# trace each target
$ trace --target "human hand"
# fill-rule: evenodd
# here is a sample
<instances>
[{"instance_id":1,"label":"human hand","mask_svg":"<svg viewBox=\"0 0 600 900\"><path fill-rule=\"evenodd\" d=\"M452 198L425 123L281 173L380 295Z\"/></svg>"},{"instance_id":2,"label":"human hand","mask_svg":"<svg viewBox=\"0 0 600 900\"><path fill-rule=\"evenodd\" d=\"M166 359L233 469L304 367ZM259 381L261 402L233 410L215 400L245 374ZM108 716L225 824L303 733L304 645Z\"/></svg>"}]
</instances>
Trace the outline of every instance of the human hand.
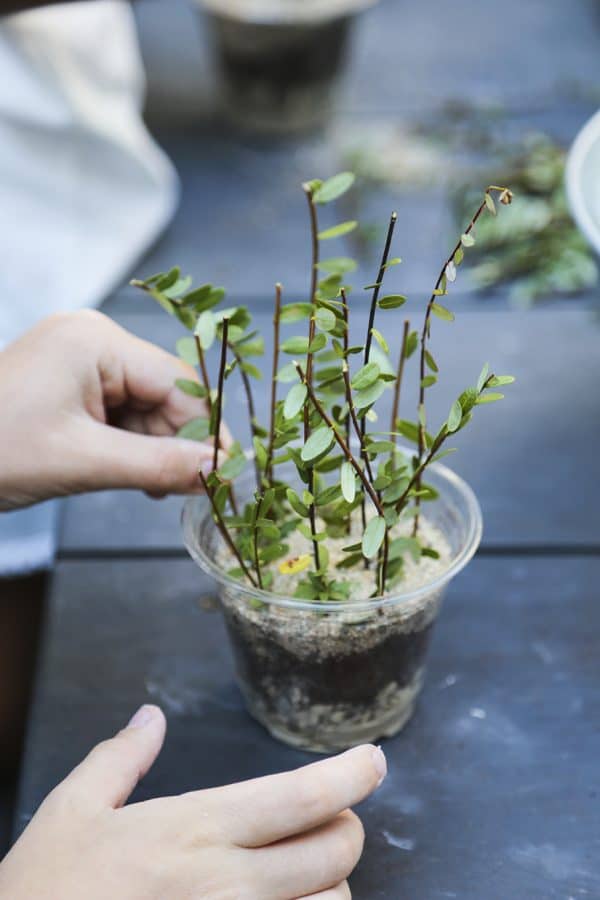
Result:
<instances>
[{"instance_id":1,"label":"human hand","mask_svg":"<svg viewBox=\"0 0 600 900\"><path fill-rule=\"evenodd\" d=\"M134 336L99 312L87 310L75 313L55 315L43 321L0 354L0 412L2 424L2 464L0 468L0 510L14 508L57 496L109 488L138 488L152 494L191 493L201 490L197 472L200 466L208 474L212 456L212 445L174 437L178 429L191 418L206 414L205 401L187 395L174 386L177 378L197 380L193 368L165 351Z\"/></svg>"},{"instance_id":2,"label":"human hand","mask_svg":"<svg viewBox=\"0 0 600 900\"><path fill-rule=\"evenodd\" d=\"M217 788L122 806L140 778L146 774L161 749L165 732L165 719L159 708L145 705L116 737L101 744L50 794L0 867L0 898L15 900L106 900L107 896L125 900L163 900L167 898L198 900L342 900L351 896L346 880L362 853L363 831L359 819L348 809L376 789L387 773L383 752L369 745L291 772Z\"/></svg>"}]
</instances>

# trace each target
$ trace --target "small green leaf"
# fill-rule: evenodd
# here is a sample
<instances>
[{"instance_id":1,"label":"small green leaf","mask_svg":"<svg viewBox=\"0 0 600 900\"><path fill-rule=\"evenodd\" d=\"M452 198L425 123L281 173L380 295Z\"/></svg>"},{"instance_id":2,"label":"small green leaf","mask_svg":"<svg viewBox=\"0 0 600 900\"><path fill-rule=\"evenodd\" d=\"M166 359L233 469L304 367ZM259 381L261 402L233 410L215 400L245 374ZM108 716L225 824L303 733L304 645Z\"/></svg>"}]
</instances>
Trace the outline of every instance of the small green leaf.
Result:
<instances>
[{"instance_id":1,"label":"small green leaf","mask_svg":"<svg viewBox=\"0 0 600 900\"><path fill-rule=\"evenodd\" d=\"M203 417L197 417L184 424L177 432L177 436L188 440L203 441L209 436L209 420Z\"/></svg>"},{"instance_id":2,"label":"small green leaf","mask_svg":"<svg viewBox=\"0 0 600 900\"><path fill-rule=\"evenodd\" d=\"M216 288L209 284L207 284L195 289L182 298L182 303L191 308L197 313L203 312L217 305L225 296L225 292L223 288Z\"/></svg>"},{"instance_id":3,"label":"small green leaf","mask_svg":"<svg viewBox=\"0 0 600 900\"><path fill-rule=\"evenodd\" d=\"M190 276L186 276L179 279L170 287L163 289L164 295L170 299L174 299L177 298L191 287L192 280Z\"/></svg>"},{"instance_id":4,"label":"small green leaf","mask_svg":"<svg viewBox=\"0 0 600 900\"><path fill-rule=\"evenodd\" d=\"M167 273L160 276L156 283L156 286L159 291L164 292L178 281L180 277L180 271L179 267L174 267Z\"/></svg>"},{"instance_id":5,"label":"small green leaf","mask_svg":"<svg viewBox=\"0 0 600 900\"><path fill-rule=\"evenodd\" d=\"M474 236L470 233L465 233L461 235L461 245L467 248L472 246L475 244L475 240Z\"/></svg>"},{"instance_id":6,"label":"small green leaf","mask_svg":"<svg viewBox=\"0 0 600 900\"><path fill-rule=\"evenodd\" d=\"M197 382L187 379L177 379L175 383L178 388L186 394L192 396L200 398L206 397L208 392L204 386Z\"/></svg>"},{"instance_id":7,"label":"small green leaf","mask_svg":"<svg viewBox=\"0 0 600 900\"><path fill-rule=\"evenodd\" d=\"M280 312L280 322L288 324L309 318L313 311L313 307L311 303L298 302L296 303L292 303L282 306Z\"/></svg>"},{"instance_id":8,"label":"small green leaf","mask_svg":"<svg viewBox=\"0 0 600 900\"><path fill-rule=\"evenodd\" d=\"M402 260L401 258L397 257L391 259L385 264L383 268L385 269L401 264Z\"/></svg>"},{"instance_id":9,"label":"small green leaf","mask_svg":"<svg viewBox=\"0 0 600 900\"><path fill-rule=\"evenodd\" d=\"M253 444L255 456L258 463L260 467L264 469L266 465L268 457L266 449L257 436L253 436ZM266 503L262 505L266 507Z\"/></svg>"},{"instance_id":10,"label":"small green leaf","mask_svg":"<svg viewBox=\"0 0 600 900\"><path fill-rule=\"evenodd\" d=\"M382 309L389 309L398 308L404 305L407 299L405 296L397 294L393 294L391 295L386 295L378 301L378 306Z\"/></svg>"},{"instance_id":11,"label":"small green leaf","mask_svg":"<svg viewBox=\"0 0 600 900\"><path fill-rule=\"evenodd\" d=\"M334 257L321 260L316 266L316 268L323 271L341 275L350 272L355 271L357 267L357 263L354 259L346 257Z\"/></svg>"},{"instance_id":12,"label":"small green leaf","mask_svg":"<svg viewBox=\"0 0 600 900\"><path fill-rule=\"evenodd\" d=\"M326 532L312 532L308 524L303 523L299 523L297 527L298 531L308 540L319 542L324 541L327 537Z\"/></svg>"},{"instance_id":13,"label":"small green leaf","mask_svg":"<svg viewBox=\"0 0 600 900\"><path fill-rule=\"evenodd\" d=\"M432 312L439 318L446 321L454 321L454 314L449 310L443 306L439 304L434 302L431 307Z\"/></svg>"},{"instance_id":14,"label":"small green leaf","mask_svg":"<svg viewBox=\"0 0 600 900\"><path fill-rule=\"evenodd\" d=\"M208 350L212 345L216 336L216 320L214 314L208 310L201 313L198 317L194 331L194 334L199 337L200 343L203 350Z\"/></svg>"},{"instance_id":15,"label":"small green leaf","mask_svg":"<svg viewBox=\"0 0 600 900\"><path fill-rule=\"evenodd\" d=\"M197 365L198 361L198 357L196 345L194 339L190 337L182 337L176 343L176 351L178 356L187 363L193 366Z\"/></svg>"},{"instance_id":16,"label":"small green leaf","mask_svg":"<svg viewBox=\"0 0 600 900\"><path fill-rule=\"evenodd\" d=\"M401 436L402 436L414 443L418 442L419 429L417 424L408 420L398 419L396 422L396 427Z\"/></svg>"},{"instance_id":17,"label":"small green leaf","mask_svg":"<svg viewBox=\"0 0 600 900\"><path fill-rule=\"evenodd\" d=\"M303 355L308 352L309 342L308 337L304 336L296 336L286 339L280 346L281 351L287 354L294 355Z\"/></svg>"},{"instance_id":18,"label":"small green leaf","mask_svg":"<svg viewBox=\"0 0 600 900\"><path fill-rule=\"evenodd\" d=\"M340 483L343 497L348 503L352 503L354 501L356 493L356 477L354 469L350 462L345 461L340 468Z\"/></svg>"},{"instance_id":19,"label":"small green leaf","mask_svg":"<svg viewBox=\"0 0 600 900\"><path fill-rule=\"evenodd\" d=\"M460 246L455 252L453 257L453 261L455 266L459 266L462 262L464 258L464 251Z\"/></svg>"},{"instance_id":20,"label":"small green leaf","mask_svg":"<svg viewBox=\"0 0 600 900\"><path fill-rule=\"evenodd\" d=\"M392 441L386 440L381 440L377 441L369 441L367 448L370 457L382 453L390 452L395 449L395 445Z\"/></svg>"},{"instance_id":21,"label":"small green leaf","mask_svg":"<svg viewBox=\"0 0 600 900\"><path fill-rule=\"evenodd\" d=\"M379 379L380 371L380 366L374 362L369 362L358 370L352 379L351 384L355 390L364 390Z\"/></svg>"},{"instance_id":22,"label":"small green leaf","mask_svg":"<svg viewBox=\"0 0 600 900\"><path fill-rule=\"evenodd\" d=\"M319 239L324 240L336 238L352 232L356 228L358 223L351 219L350 221L346 221L320 232L318 236Z\"/></svg>"},{"instance_id":23,"label":"small green leaf","mask_svg":"<svg viewBox=\"0 0 600 900\"><path fill-rule=\"evenodd\" d=\"M291 507L300 517L307 518L309 515L309 510L307 506L302 503L296 492L289 487L286 491L286 496Z\"/></svg>"},{"instance_id":24,"label":"small green leaf","mask_svg":"<svg viewBox=\"0 0 600 900\"><path fill-rule=\"evenodd\" d=\"M278 372L276 376L276 380L282 383L289 383L298 379L298 374L296 369L294 363L289 363L281 368Z\"/></svg>"},{"instance_id":25,"label":"small green leaf","mask_svg":"<svg viewBox=\"0 0 600 900\"><path fill-rule=\"evenodd\" d=\"M335 484L326 488L322 491L320 491L315 499L315 505L319 507L327 505L340 499L341 491L339 484Z\"/></svg>"},{"instance_id":26,"label":"small green leaf","mask_svg":"<svg viewBox=\"0 0 600 900\"><path fill-rule=\"evenodd\" d=\"M357 411L367 408L377 401L383 393L385 389L385 383L381 381L376 381L367 388L361 391L357 391L354 397L354 404Z\"/></svg>"},{"instance_id":27,"label":"small green leaf","mask_svg":"<svg viewBox=\"0 0 600 900\"><path fill-rule=\"evenodd\" d=\"M317 333L311 342L308 347L308 352L313 353L317 353L325 347L327 343L327 339L326 335L322 333Z\"/></svg>"},{"instance_id":28,"label":"small green leaf","mask_svg":"<svg viewBox=\"0 0 600 900\"><path fill-rule=\"evenodd\" d=\"M262 380L262 372L254 365L244 360L240 363L240 367L244 373L258 380Z\"/></svg>"},{"instance_id":29,"label":"small green leaf","mask_svg":"<svg viewBox=\"0 0 600 900\"><path fill-rule=\"evenodd\" d=\"M438 453L432 458L432 462L436 462L453 453L456 452L457 448L448 448L443 450Z\"/></svg>"},{"instance_id":30,"label":"small green leaf","mask_svg":"<svg viewBox=\"0 0 600 900\"><path fill-rule=\"evenodd\" d=\"M238 454L226 460L218 470L219 477L226 481L229 481L237 477L244 469L248 461L246 457L243 453L238 453Z\"/></svg>"},{"instance_id":31,"label":"small green leaf","mask_svg":"<svg viewBox=\"0 0 600 900\"><path fill-rule=\"evenodd\" d=\"M405 355L406 359L410 358L414 353L418 346L419 340L419 336L417 331L412 331L407 338Z\"/></svg>"},{"instance_id":32,"label":"small green leaf","mask_svg":"<svg viewBox=\"0 0 600 900\"><path fill-rule=\"evenodd\" d=\"M495 216L497 213L495 203L493 197L487 191L485 194L485 204L490 213Z\"/></svg>"},{"instance_id":33,"label":"small green leaf","mask_svg":"<svg viewBox=\"0 0 600 900\"><path fill-rule=\"evenodd\" d=\"M421 547L421 556L428 557L434 559L439 559L441 554L433 548L429 547Z\"/></svg>"},{"instance_id":34,"label":"small green leaf","mask_svg":"<svg viewBox=\"0 0 600 900\"><path fill-rule=\"evenodd\" d=\"M363 555L369 559L373 558L377 553L383 542L386 530L386 524L384 519L380 516L375 516L367 524L363 537L361 546Z\"/></svg>"},{"instance_id":35,"label":"small green leaf","mask_svg":"<svg viewBox=\"0 0 600 900\"><path fill-rule=\"evenodd\" d=\"M480 405L499 401L504 399L504 394L500 393L491 392L485 393L478 397L476 401L476 405Z\"/></svg>"},{"instance_id":36,"label":"small green leaf","mask_svg":"<svg viewBox=\"0 0 600 900\"><path fill-rule=\"evenodd\" d=\"M447 428L449 433L455 432L459 427L461 423L463 415L463 409L460 400L456 400L452 405L447 421Z\"/></svg>"},{"instance_id":37,"label":"small green leaf","mask_svg":"<svg viewBox=\"0 0 600 900\"><path fill-rule=\"evenodd\" d=\"M372 328L371 333L385 354L389 354L389 347L384 337L376 328Z\"/></svg>"},{"instance_id":38,"label":"small green leaf","mask_svg":"<svg viewBox=\"0 0 600 900\"><path fill-rule=\"evenodd\" d=\"M385 475L378 475L373 482L373 486L376 491L382 491L389 487L392 482L390 477Z\"/></svg>"},{"instance_id":39,"label":"small green leaf","mask_svg":"<svg viewBox=\"0 0 600 900\"><path fill-rule=\"evenodd\" d=\"M333 330L337 324L337 318L333 312L326 308L322 307L318 308L314 316L315 325L322 331L328 332Z\"/></svg>"},{"instance_id":40,"label":"small green leaf","mask_svg":"<svg viewBox=\"0 0 600 900\"><path fill-rule=\"evenodd\" d=\"M394 503L399 500L406 491L409 484L409 479L404 477L396 480L388 487L383 491L382 498L382 503L387 504Z\"/></svg>"},{"instance_id":41,"label":"small green leaf","mask_svg":"<svg viewBox=\"0 0 600 900\"><path fill-rule=\"evenodd\" d=\"M314 459L324 453L330 448L334 438L332 429L326 426L322 426L312 433L302 448L301 453L301 459L306 462Z\"/></svg>"},{"instance_id":42,"label":"small green leaf","mask_svg":"<svg viewBox=\"0 0 600 900\"><path fill-rule=\"evenodd\" d=\"M423 388L427 388L433 385L437 382L437 377L434 375L426 375L421 381L421 385Z\"/></svg>"},{"instance_id":43,"label":"small green leaf","mask_svg":"<svg viewBox=\"0 0 600 900\"><path fill-rule=\"evenodd\" d=\"M296 383L289 391L285 400L283 411L284 418L289 420L294 418L303 407L307 394L307 389L305 383Z\"/></svg>"},{"instance_id":44,"label":"small green leaf","mask_svg":"<svg viewBox=\"0 0 600 900\"><path fill-rule=\"evenodd\" d=\"M489 379L487 386L490 387L494 387L511 384L515 382L515 376L505 375L495 376Z\"/></svg>"},{"instance_id":45,"label":"small green leaf","mask_svg":"<svg viewBox=\"0 0 600 900\"><path fill-rule=\"evenodd\" d=\"M467 388L462 393L459 398L463 411L463 415L471 410L475 404L478 394L475 388Z\"/></svg>"},{"instance_id":46,"label":"small green leaf","mask_svg":"<svg viewBox=\"0 0 600 900\"><path fill-rule=\"evenodd\" d=\"M341 281L341 275L337 274L330 274L319 282L316 296L318 300L325 301L331 301L336 299L340 293Z\"/></svg>"},{"instance_id":47,"label":"small green leaf","mask_svg":"<svg viewBox=\"0 0 600 900\"><path fill-rule=\"evenodd\" d=\"M324 204L331 202L344 194L347 190L351 188L355 181L355 175L350 172L346 171L335 175L323 182L321 186L313 192L312 198L315 203Z\"/></svg>"},{"instance_id":48,"label":"small green leaf","mask_svg":"<svg viewBox=\"0 0 600 900\"><path fill-rule=\"evenodd\" d=\"M284 556L289 552L289 545L282 543L272 543L260 550L260 557L262 562L266 564Z\"/></svg>"},{"instance_id":49,"label":"small green leaf","mask_svg":"<svg viewBox=\"0 0 600 900\"><path fill-rule=\"evenodd\" d=\"M431 353L427 350L425 350L424 357L425 357L425 361L428 367L432 372L437 373L439 370L436 362Z\"/></svg>"},{"instance_id":50,"label":"small green leaf","mask_svg":"<svg viewBox=\"0 0 600 900\"><path fill-rule=\"evenodd\" d=\"M355 552L340 561L336 564L336 568L342 570L351 568L363 561L364 558L362 552Z\"/></svg>"},{"instance_id":51,"label":"small green leaf","mask_svg":"<svg viewBox=\"0 0 600 900\"><path fill-rule=\"evenodd\" d=\"M483 389L485 385L488 378L489 372L489 364L485 363L479 376L476 387L477 393L480 393Z\"/></svg>"}]
</instances>

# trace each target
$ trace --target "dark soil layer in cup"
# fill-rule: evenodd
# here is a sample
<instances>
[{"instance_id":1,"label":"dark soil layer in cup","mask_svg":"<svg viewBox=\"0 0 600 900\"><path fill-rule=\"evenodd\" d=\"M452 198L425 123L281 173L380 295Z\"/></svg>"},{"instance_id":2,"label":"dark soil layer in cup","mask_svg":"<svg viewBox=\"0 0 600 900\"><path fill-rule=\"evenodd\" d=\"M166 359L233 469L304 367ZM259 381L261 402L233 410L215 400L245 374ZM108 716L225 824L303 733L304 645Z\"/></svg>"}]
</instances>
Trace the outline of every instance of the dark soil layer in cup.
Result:
<instances>
[{"instance_id":1,"label":"dark soil layer in cup","mask_svg":"<svg viewBox=\"0 0 600 900\"><path fill-rule=\"evenodd\" d=\"M275 616L265 615L269 622L260 622L260 611L244 611L240 604L225 605L225 615L234 650L240 685L252 713L276 735L291 743L313 750L334 751L365 740L374 740L398 730L410 716L422 679L424 659L437 606L435 600L408 619L398 619L386 610L372 615L363 623L349 624L335 621L335 615L324 629L326 617L283 617L275 624ZM301 636L302 622L307 634Z\"/></svg>"}]
</instances>

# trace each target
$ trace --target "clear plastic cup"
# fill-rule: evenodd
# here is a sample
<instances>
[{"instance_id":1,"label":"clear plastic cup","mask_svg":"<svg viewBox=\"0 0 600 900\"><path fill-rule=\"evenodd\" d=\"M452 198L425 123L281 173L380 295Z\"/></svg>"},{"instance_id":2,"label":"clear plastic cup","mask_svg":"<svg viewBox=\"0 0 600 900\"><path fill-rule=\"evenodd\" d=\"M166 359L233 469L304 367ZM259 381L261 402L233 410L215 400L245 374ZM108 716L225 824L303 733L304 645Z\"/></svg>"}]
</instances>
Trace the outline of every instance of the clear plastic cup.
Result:
<instances>
[{"instance_id":1,"label":"clear plastic cup","mask_svg":"<svg viewBox=\"0 0 600 900\"><path fill-rule=\"evenodd\" d=\"M443 532L450 548L450 563L441 573L410 590L403 590L401 584L386 596L366 600L313 603L260 590L227 575L216 562L222 539L212 517L206 497L191 497L185 503L182 520L185 544L196 563L215 580L234 653L238 682L250 713L281 741L306 750L330 753L396 734L410 718L424 680L426 653L432 629L448 584L472 558L481 540L482 522L479 504L470 487L447 467L435 463L428 468L427 481L440 492L437 500L426 504L427 520ZM236 482L236 492L243 500L245 486ZM248 481L246 497L251 495L252 484Z\"/></svg>"}]
</instances>

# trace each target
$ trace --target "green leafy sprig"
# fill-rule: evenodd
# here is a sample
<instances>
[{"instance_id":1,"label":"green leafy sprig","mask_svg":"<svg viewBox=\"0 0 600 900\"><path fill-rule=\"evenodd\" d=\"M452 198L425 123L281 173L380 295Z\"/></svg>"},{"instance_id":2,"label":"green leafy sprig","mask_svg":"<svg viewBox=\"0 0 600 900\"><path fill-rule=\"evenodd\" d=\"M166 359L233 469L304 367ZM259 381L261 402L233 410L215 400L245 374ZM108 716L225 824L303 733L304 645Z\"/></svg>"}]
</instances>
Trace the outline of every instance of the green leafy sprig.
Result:
<instances>
[{"instance_id":1,"label":"green leafy sprig","mask_svg":"<svg viewBox=\"0 0 600 900\"><path fill-rule=\"evenodd\" d=\"M434 488L423 480L429 465L452 452L448 439L467 425L476 406L503 399L495 388L513 382L512 376L496 376L485 365L475 386L462 391L436 433L428 433L424 392L436 382L439 370L430 348L432 316L451 321L453 314L440 304L468 247L474 243L473 230L484 209L496 213L494 194L506 205L513 197L508 189L491 186L443 267L425 310L422 328L414 331L405 318L396 367L390 363L388 343L375 324L377 312L385 316L406 304L407 298L398 292L380 296L385 274L401 260L390 256L396 219L392 213L376 281L371 285L367 333L362 344L351 345L351 307L346 276L356 269L356 262L347 256L322 257L321 242L339 238L356 226L354 221L319 229L318 208L334 202L353 186L354 176L345 171L329 179L308 181L303 186L308 203L311 241L309 301L282 302L282 285L275 285L269 419L266 428L258 421L251 383L262 375L250 358L264 354L264 339L252 326L251 313L244 307L223 307L224 289L207 284L196 288L177 268L134 283L192 333L176 342L179 355L198 370L197 379L178 379L177 388L206 402L206 413L185 424L178 434L189 439L214 441L211 473L198 475L211 505L214 521L236 564L228 572L257 589L271 590L276 565L281 575L296 576L294 596L314 602L348 599L351 584L345 573L374 564L373 595L382 595L401 579L406 554L417 560L438 553L419 539L421 505L438 497ZM240 507L233 492L235 483L249 461L239 441L225 449L222 437L226 384L236 371L241 380L247 407L256 486L253 496ZM399 417L406 366L417 351L420 378L416 421ZM376 407L387 389L393 389L390 432L370 431L369 424L377 420ZM311 552L290 557L289 537L297 532ZM219 352L216 378L210 382L207 353L216 342ZM334 566L330 560L330 541L350 541ZM397 535L398 524L413 517L413 536ZM308 321L305 333L285 334L287 327ZM417 447L412 454L398 446L399 437ZM289 481L289 466L295 470L296 479Z\"/></svg>"}]
</instances>

